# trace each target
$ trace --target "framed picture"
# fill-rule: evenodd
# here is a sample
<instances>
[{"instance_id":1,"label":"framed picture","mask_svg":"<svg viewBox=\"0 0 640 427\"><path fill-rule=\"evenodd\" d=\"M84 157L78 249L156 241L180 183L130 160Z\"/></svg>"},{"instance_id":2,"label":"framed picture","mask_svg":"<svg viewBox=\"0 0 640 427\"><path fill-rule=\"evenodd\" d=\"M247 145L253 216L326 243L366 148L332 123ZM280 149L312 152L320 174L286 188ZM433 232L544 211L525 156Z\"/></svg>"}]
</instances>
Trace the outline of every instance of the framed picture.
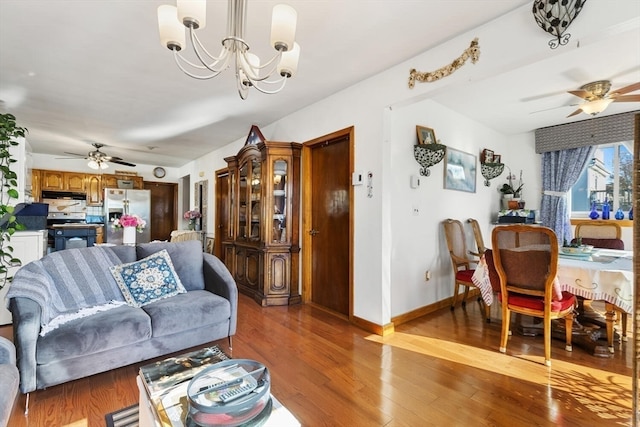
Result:
<instances>
[{"instance_id":1,"label":"framed picture","mask_svg":"<svg viewBox=\"0 0 640 427\"><path fill-rule=\"evenodd\" d=\"M260 143L265 141L265 139L258 127L256 125L252 125L252 126L246 140L245 145L252 145Z\"/></svg>"},{"instance_id":2,"label":"framed picture","mask_svg":"<svg viewBox=\"0 0 640 427\"><path fill-rule=\"evenodd\" d=\"M420 144L427 144L436 143L436 139L435 134L433 129L431 128L420 126L416 126L417 137Z\"/></svg>"},{"instance_id":3,"label":"framed picture","mask_svg":"<svg viewBox=\"0 0 640 427\"><path fill-rule=\"evenodd\" d=\"M488 149L484 149L481 154L481 163L494 163L494 153L493 151Z\"/></svg>"},{"instance_id":4,"label":"framed picture","mask_svg":"<svg viewBox=\"0 0 640 427\"><path fill-rule=\"evenodd\" d=\"M493 163L501 163L501 155L495 154L494 153L493 159Z\"/></svg>"},{"instance_id":5,"label":"framed picture","mask_svg":"<svg viewBox=\"0 0 640 427\"><path fill-rule=\"evenodd\" d=\"M213 255L214 253L214 238L210 237L206 237L205 240L205 252L206 252Z\"/></svg>"},{"instance_id":6,"label":"framed picture","mask_svg":"<svg viewBox=\"0 0 640 427\"><path fill-rule=\"evenodd\" d=\"M444 188L475 193L476 189L476 156L448 147L445 159L444 178Z\"/></svg>"}]
</instances>

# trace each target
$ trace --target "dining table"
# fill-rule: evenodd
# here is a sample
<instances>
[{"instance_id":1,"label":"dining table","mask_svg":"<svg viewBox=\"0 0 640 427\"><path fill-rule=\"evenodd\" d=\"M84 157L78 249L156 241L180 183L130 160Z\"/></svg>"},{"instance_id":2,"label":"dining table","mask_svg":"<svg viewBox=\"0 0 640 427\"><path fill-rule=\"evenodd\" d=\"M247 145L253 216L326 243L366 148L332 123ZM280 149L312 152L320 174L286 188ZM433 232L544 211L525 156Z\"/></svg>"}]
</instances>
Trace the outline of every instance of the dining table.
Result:
<instances>
[{"instance_id":1,"label":"dining table","mask_svg":"<svg viewBox=\"0 0 640 427\"><path fill-rule=\"evenodd\" d=\"M588 252L580 253L564 253L560 247L558 259L557 275L554 285L556 295L564 291L588 300L605 302L605 314L607 334L607 341L609 352L614 353L614 323L617 309L631 315L633 311L634 287L634 278L632 265L633 257L633 251L602 249L596 248ZM483 256L478 263L472 279L473 283L479 288L482 299L488 305L492 305L494 291L489 278L487 263ZM626 329L621 332L621 339L626 340Z\"/></svg>"}]
</instances>

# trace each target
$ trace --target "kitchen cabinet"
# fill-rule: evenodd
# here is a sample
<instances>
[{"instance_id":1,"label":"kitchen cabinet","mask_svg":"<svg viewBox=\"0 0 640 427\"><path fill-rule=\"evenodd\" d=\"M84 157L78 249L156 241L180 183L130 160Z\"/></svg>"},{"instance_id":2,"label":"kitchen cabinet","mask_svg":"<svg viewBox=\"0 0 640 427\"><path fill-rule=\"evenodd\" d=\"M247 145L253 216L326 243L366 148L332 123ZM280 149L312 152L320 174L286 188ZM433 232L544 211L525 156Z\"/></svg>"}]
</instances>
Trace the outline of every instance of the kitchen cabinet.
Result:
<instances>
[{"instance_id":1,"label":"kitchen cabinet","mask_svg":"<svg viewBox=\"0 0 640 427\"><path fill-rule=\"evenodd\" d=\"M129 181L133 181L133 189L144 189L144 182L142 177L136 176L127 175L109 174L102 174L102 188L118 188L118 180Z\"/></svg>"},{"instance_id":2,"label":"kitchen cabinet","mask_svg":"<svg viewBox=\"0 0 640 427\"><path fill-rule=\"evenodd\" d=\"M87 206L101 206L103 202L102 195L102 176L98 175L86 175L85 186L86 184L87 202Z\"/></svg>"},{"instance_id":3,"label":"kitchen cabinet","mask_svg":"<svg viewBox=\"0 0 640 427\"><path fill-rule=\"evenodd\" d=\"M13 248L13 257L20 259L22 266L41 258L45 254L47 241L47 230L40 231L17 231L11 237L11 245ZM4 303L6 294L11 284L9 283L4 283L4 287L0 291L0 299L3 303L0 306L0 325L10 324L12 320L11 312L6 307ZM8 267L9 272L8 276L12 277L21 266Z\"/></svg>"},{"instance_id":4,"label":"kitchen cabinet","mask_svg":"<svg viewBox=\"0 0 640 427\"><path fill-rule=\"evenodd\" d=\"M85 177L85 173L68 172L64 172L63 175L64 185L64 190L68 191L77 192L86 192Z\"/></svg>"},{"instance_id":5,"label":"kitchen cabinet","mask_svg":"<svg viewBox=\"0 0 640 427\"><path fill-rule=\"evenodd\" d=\"M41 190L64 191L64 172L60 171L46 170L42 170L41 177Z\"/></svg>"},{"instance_id":6,"label":"kitchen cabinet","mask_svg":"<svg viewBox=\"0 0 640 427\"><path fill-rule=\"evenodd\" d=\"M232 273L240 291L252 297L263 306L297 304L302 300L298 291L299 226L300 166L301 144L295 143L264 141L256 144L248 143L234 156L226 158L229 170L229 224L227 235L223 236L224 262Z\"/></svg>"}]
</instances>

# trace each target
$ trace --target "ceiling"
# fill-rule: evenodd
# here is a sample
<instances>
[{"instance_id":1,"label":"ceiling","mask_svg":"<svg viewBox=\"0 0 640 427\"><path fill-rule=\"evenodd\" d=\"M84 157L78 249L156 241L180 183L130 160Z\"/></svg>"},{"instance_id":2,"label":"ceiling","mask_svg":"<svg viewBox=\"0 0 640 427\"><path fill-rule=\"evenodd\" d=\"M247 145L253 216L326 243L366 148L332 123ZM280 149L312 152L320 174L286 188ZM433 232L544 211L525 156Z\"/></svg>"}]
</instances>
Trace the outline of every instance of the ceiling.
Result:
<instances>
[{"instance_id":1,"label":"ceiling","mask_svg":"<svg viewBox=\"0 0 640 427\"><path fill-rule=\"evenodd\" d=\"M72 0L0 0L0 111L15 114L19 125L29 128L28 139L34 152L64 157L66 152L86 154L94 141L105 145L102 151L134 163L177 167L247 135L250 125L266 126L291 113L387 69L526 4L531 1L423 0L288 0L298 13L296 39L302 48L298 72L279 95L266 95L252 91L244 102L237 94L231 69L213 80L197 81L179 72L169 51L160 45L156 19L156 8L173 0L82 1ZM614 89L640 81L640 1L623 0L637 5L638 12L624 23L610 24L579 49L559 49L462 86L432 92L431 99L506 134L521 133L537 128L588 118L584 115L566 119L580 100L566 92L593 80L612 79ZM265 59L271 55L268 44L271 8L280 1L249 1L246 38L253 52ZM216 50L223 36L227 6L225 1L209 1L206 34L200 38L209 39ZM531 43L546 43L530 12L524 25L531 26ZM636 110L639 103L613 103L603 115ZM589 0L579 17L589 14L586 9L609 0Z\"/></svg>"}]
</instances>

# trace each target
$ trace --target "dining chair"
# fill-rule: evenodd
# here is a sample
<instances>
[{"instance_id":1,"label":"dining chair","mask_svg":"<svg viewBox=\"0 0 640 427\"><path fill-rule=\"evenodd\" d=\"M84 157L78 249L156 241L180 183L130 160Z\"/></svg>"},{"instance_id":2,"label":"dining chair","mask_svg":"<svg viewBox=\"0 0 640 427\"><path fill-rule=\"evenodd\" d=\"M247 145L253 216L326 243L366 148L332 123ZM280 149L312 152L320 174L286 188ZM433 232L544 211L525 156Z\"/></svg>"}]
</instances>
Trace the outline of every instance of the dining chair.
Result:
<instances>
[{"instance_id":1,"label":"dining chair","mask_svg":"<svg viewBox=\"0 0 640 427\"><path fill-rule=\"evenodd\" d=\"M554 298L554 283L557 274L559 249L556 235L550 228L539 226L518 224L495 227L492 233L492 247L493 259L500 283L499 299L502 304L502 327L500 352L505 353L510 330L510 313L514 312L543 319L544 331L544 362L546 366L551 366L551 320L565 318L566 343L565 350L572 351L572 330L576 300L575 296L567 292L562 292L561 299Z\"/></svg>"},{"instance_id":2,"label":"dining chair","mask_svg":"<svg viewBox=\"0 0 640 427\"><path fill-rule=\"evenodd\" d=\"M469 253L475 256L480 257L484 254L487 248L485 247L483 238L481 230L479 224L477 220L473 218L466 219L471 226L476 244L477 252L469 251Z\"/></svg>"},{"instance_id":3,"label":"dining chair","mask_svg":"<svg viewBox=\"0 0 640 427\"><path fill-rule=\"evenodd\" d=\"M583 244L591 245L600 248L615 249L624 250L624 243L621 239L621 226L615 222L603 221L586 220L577 223L575 229L575 238L571 241L575 243L579 237Z\"/></svg>"},{"instance_id":4,"label":"dining chair","mask_svg":"<svg viewBox=\"0 0 640 427\"><path fill-rule=\"evenodd\" d=\"M449 253L452 264L454 276L454 294L450 310L454 310L458 297L460 285L464 287L464 291L461 304L463 308L465 307L470 287L476 287L472 281L472 277L475 271L470 265L478 262L467 257L468 253L466 243L466 238L462 223L458 220L448 218L442 222ZM490 320L490 307L485 304L485 315L488 323ZM482 301L481 297L478 297L478 301Z\"/></svg>"},{"instance_id":5,"label":"dining chair","mask_svg":"<svg viewBox=\"0 0 640 427\"><path fill-rule=\"evenodd\" d=\"M202 233L198 231L186 230L172 230L170 238L170 242L179 242L191 240L201 240Z\"/></svg>"}]
</instances>

